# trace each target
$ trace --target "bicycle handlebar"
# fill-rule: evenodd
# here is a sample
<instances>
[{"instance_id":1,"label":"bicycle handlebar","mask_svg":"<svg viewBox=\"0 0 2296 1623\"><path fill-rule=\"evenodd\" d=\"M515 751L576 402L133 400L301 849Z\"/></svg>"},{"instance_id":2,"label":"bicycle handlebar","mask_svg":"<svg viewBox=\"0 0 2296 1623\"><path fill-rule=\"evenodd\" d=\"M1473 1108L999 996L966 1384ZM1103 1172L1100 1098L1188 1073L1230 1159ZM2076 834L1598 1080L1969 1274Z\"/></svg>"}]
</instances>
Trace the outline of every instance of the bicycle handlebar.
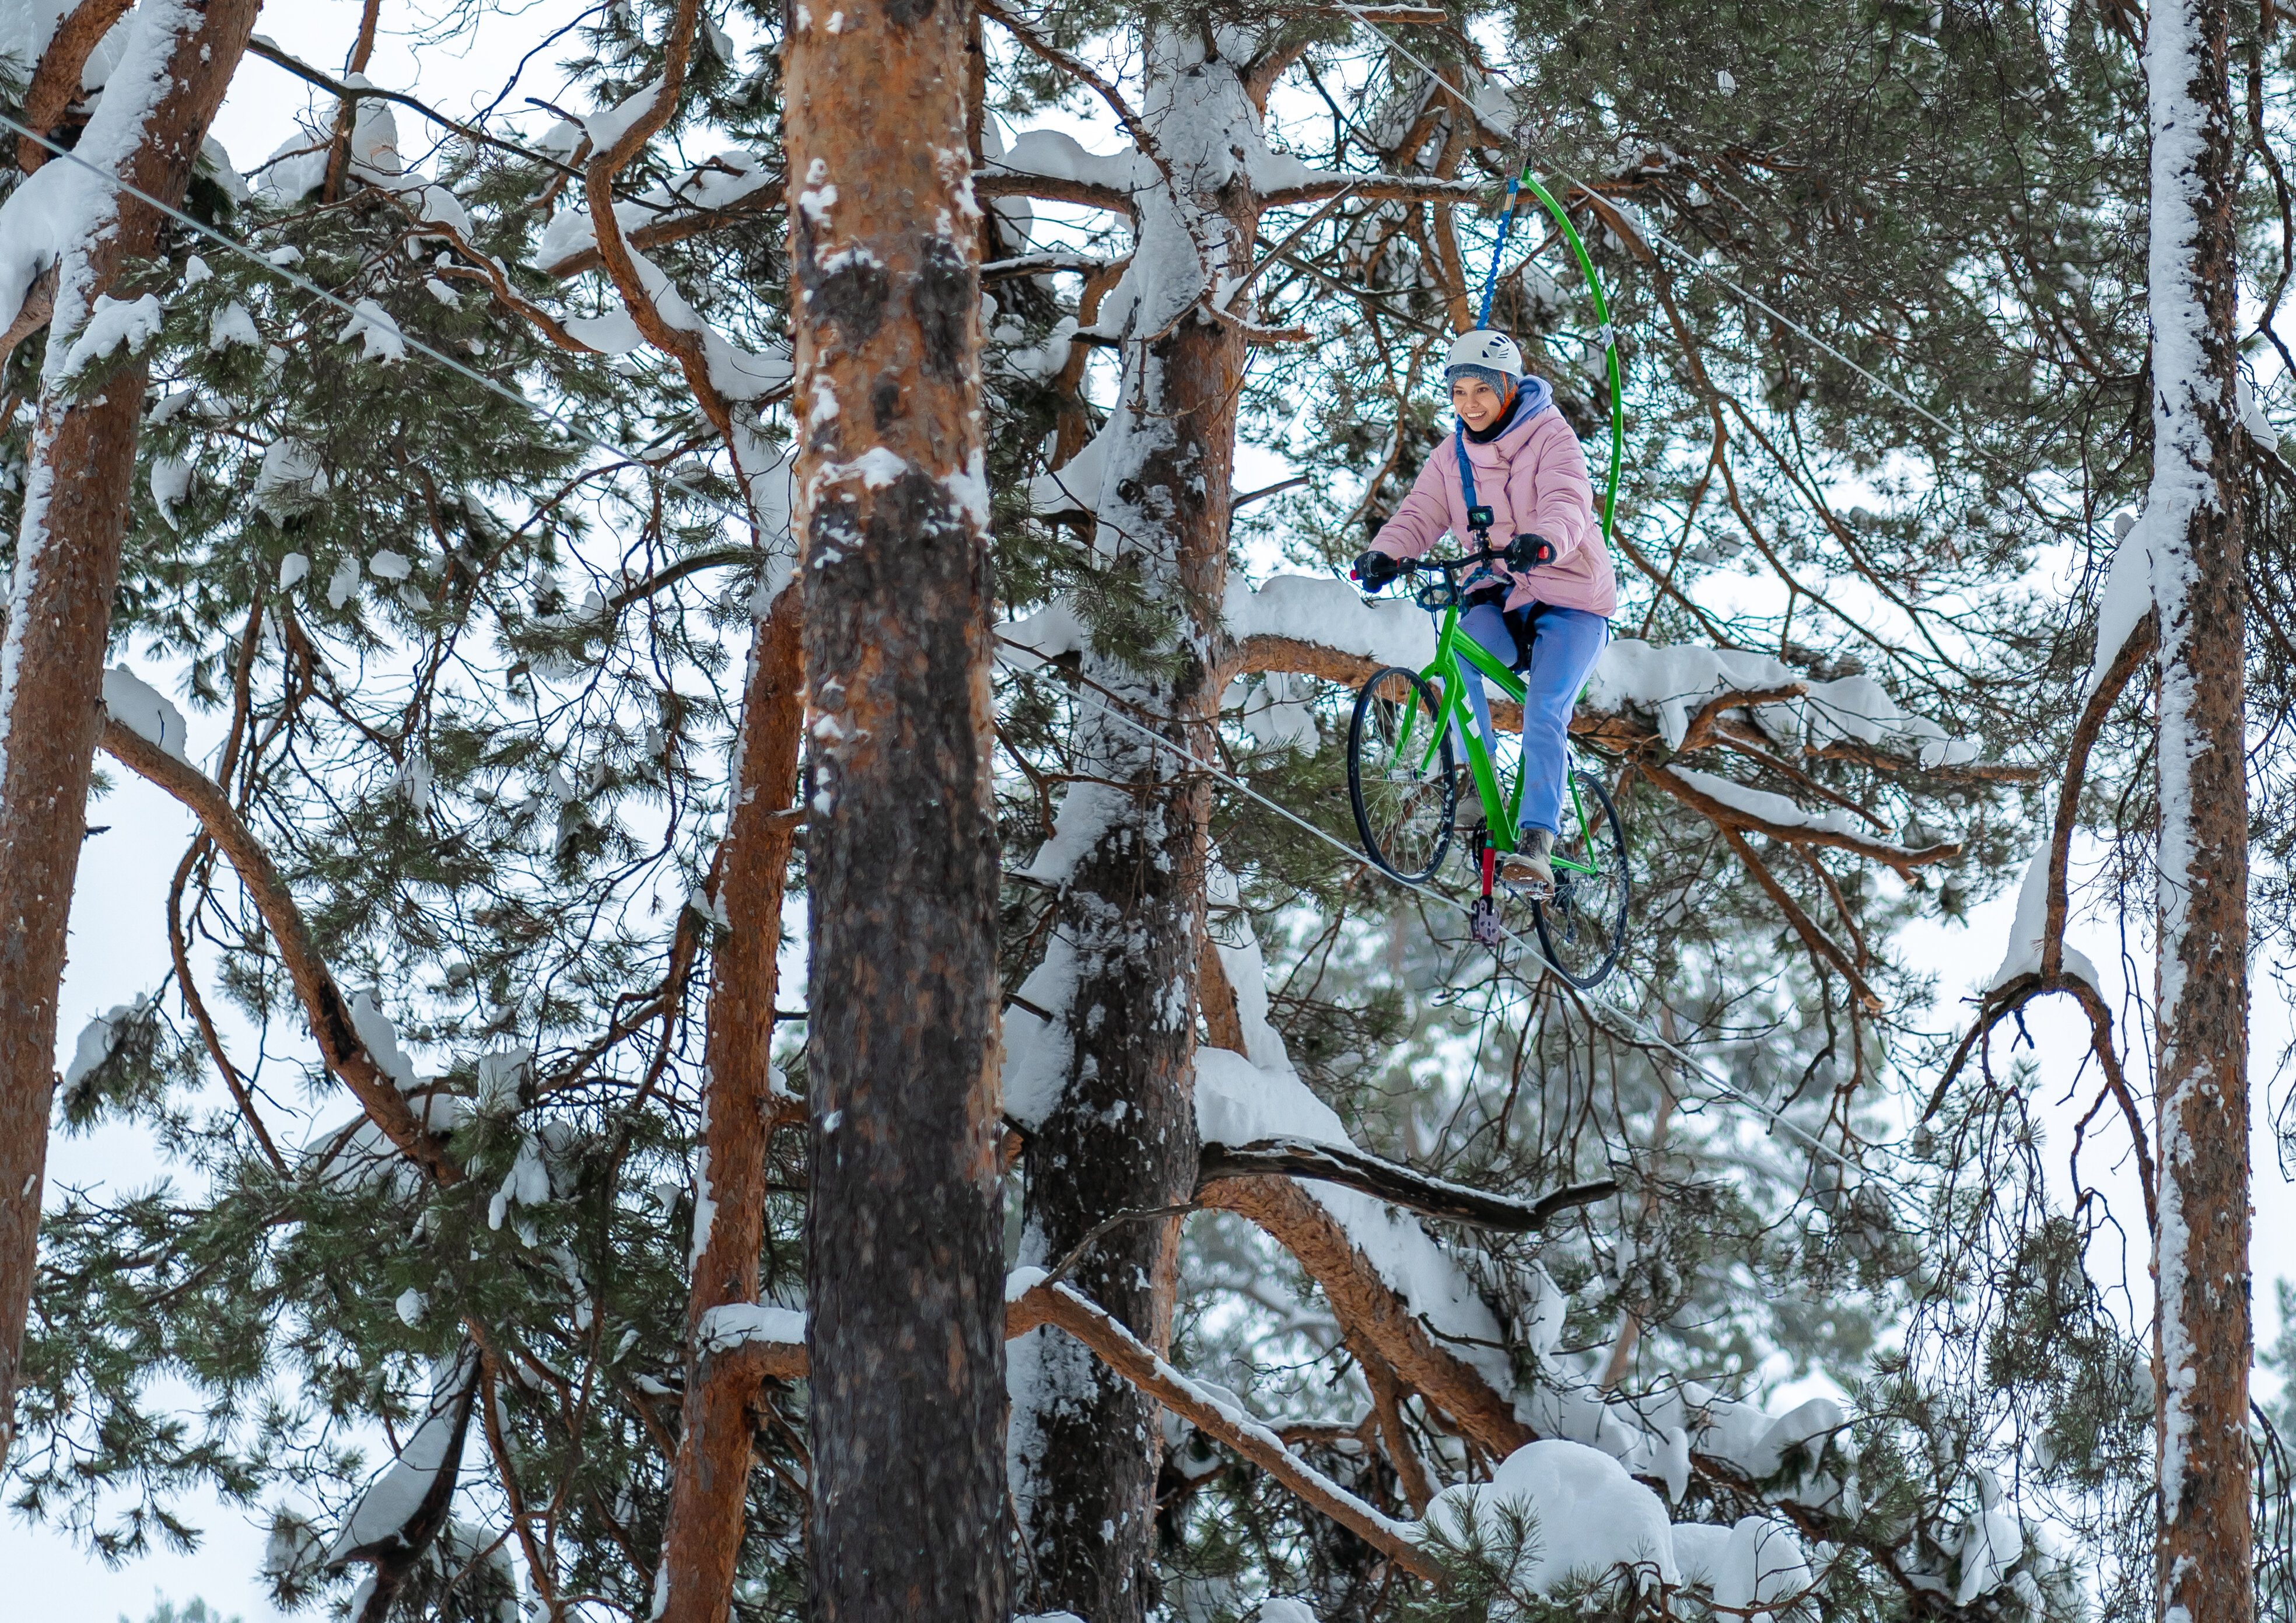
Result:
<instances>
[{"instance_id":1,"label":"bicycle handlebar","mask_svg":"<svg viewBox=\"0 0 2296 1623\"><path fill-rule=\"evenodd\" d=\"M1397 560L1399 572L1414 572L1423 570L1448 572L1486 562L1506 562L1506 553L1504 548L1487 547L1478 552L1450 559L1425 558L1412 560Z\"/></svg>"},{"instance_id":2,"label":"bicycle handlebar","mask_svg":"<svg viewBox=\"0 0 2296 1623\"><path fill-rule=\"evenodd\" d=\"M1448 579L1456 571L1490 562L1505 564L1507 561L1505 549L1487 546L1477 552L1449 559L1428 558L1393 561L1397 567L1397 578L1417 572L1442 573Z\"/></svg>"}]
</instances>

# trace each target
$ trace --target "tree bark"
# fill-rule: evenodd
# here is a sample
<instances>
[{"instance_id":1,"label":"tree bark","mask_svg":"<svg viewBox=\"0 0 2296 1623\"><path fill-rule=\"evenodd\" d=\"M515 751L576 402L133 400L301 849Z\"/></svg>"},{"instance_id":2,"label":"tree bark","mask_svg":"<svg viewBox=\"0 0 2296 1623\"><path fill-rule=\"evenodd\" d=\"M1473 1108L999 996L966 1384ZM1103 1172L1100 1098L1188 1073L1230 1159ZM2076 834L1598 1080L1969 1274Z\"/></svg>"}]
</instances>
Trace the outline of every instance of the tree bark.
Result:
<instances>
[{"instance_id":1,"label":"tree bark","mask_svg":"<svg viewBox=\"0 0 2296 1623\"><path fill-rule=\"evenodd\" d=\"M742 1536L751 1454L750 1400L759 1373L741 1358L708 1356L703 1331L711 1309L758 1300L766 1202L767 1141L782 1115L773 1086L771 1058L782 912L794 830L779 814L793 793L802 727L801 594L795 586L783 589L756 633L734 781L734 801L714 897L730 927L715 955L706 1046L707 1076L697 1221L686 1324L686 1378L658 1594L658 1623L722 1623L728 1614Z\"/></svg>"},{"instance_id":2,"label":"tree bark","mask_svg":"<svg viewBox=\"0 0 2296 1623\"><path fill-rule=\"evenodd\" d=\"M75 396L56 386L68 340L86 324L97 297L118 291L128 266L156 253L160 217L152 208L79 170L70 184L84 195L84 224L61 256L44 390L33 431L21 527L0 645L0 1462L14 1441L13 1399L35 1265L65 942L94 752L102 717L100 692L146 378L143 362L131 359L94 394ZM137 14L110 88L77 147L78 155L138 189L172 203L182 197L201 143L253 27L257 0L152 0Z\"/></svg>"},{"instance_id":3,"label":"tree bark","mask_svg":"<svg viewBox=\"0 0 2296 1623\"><path fill-rule=\"evenodd\" d=\"M1220 693L1214 670L1226 570L1235 406L1248 351L1242 328L1200 307L1203 276L1247 275L1260 207L1229 146L1259 138L1259 121L1236 63L1206 56L1203 39L1151 35L1142 117L1172 180L1140 193L1136 234L1159 253L1135 256L1128 288L1136 296L1098 496L1095 550L1174 616L1172 633L1152 650L1085 653L1082 675L1159 737L1203 757ZM1202 938L1209 786L1177 758L1101 710L1087 709L1076 728L1080 775L1125 789L1070 797L1061 820L1088 819L1089 845L1061 888L1054 935L1076 967L1062 1020L1039 1040L1067 1045L1062 1087L1036 1127L1028 1160L1021 1261L1050 1266L1112 1214L1185 1205L1195 1188L1198 1149L1193 1078L1199 945ZM1139 1623L1153 1601L1153 1493L1162 1440L1152 1400L1073 1341L1041 1330L1013 1347L1013 1471L1041 1611L1069 1611L1096 1623ZM1078 1288L1160 1357L1170 1348L1179 1218L1119 1224L1088 1250L1074 1274ZM1210 263L1191 263L1191 242L1206 248Z\"/></svg>"},{"instance_id":4,"label":"tree bark","mask_svg":"<svg viewBox=\"0 0 2296 1623\"><path fill-rule=\"evenodd\" d=\"M2254 1616L2248 1381L2253 1351L2250 1302L2247 1052L2247 808L2243 681L2243 558L2237 483L2235 194L2238 171L2229 92L2226 0L2170 0L2151 11L2144 50L2151 110L2152 210L2149 291L2153 328L2154 463L2144 522L2124 542L2148 545L2160 622L2158 783L2161 811L2155 1065L2160 1217L2155 1242L2159 1612L2165 1623L2240 1623Z\"/></svg>"},{"instance_id":5,"label":"tree bark","mask_svg":"<svg viewBox=\"0 0 2296 1623\"><path fill-rule=\"evenodd\" d=\"M933 1619L1004 1623L1007 1608L996 943L1000 851L992 797L991 620L979 369L978 208L965 154L966 4L887 0L882 6L789 7L784 43L797 395L804 419L798 475L814 777L807 822L810 920L808 1329L813 1461L809 1610L821 1623Z\"/></svg>"}]
</instances>

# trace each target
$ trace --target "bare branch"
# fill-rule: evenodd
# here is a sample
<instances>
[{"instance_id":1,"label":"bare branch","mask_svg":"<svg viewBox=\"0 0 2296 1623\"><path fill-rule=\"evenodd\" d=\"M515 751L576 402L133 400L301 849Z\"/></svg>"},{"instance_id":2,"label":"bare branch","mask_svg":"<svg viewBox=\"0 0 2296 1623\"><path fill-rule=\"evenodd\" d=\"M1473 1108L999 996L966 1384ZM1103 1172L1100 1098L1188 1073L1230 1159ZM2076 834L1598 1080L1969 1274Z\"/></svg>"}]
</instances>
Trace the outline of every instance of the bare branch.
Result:
<instances>
[{"instance_id":1,"label":"bare branch","mask_svg":"<svg viewBox=\"0 0 2296 1623\"><path fill-rule=\"evenodd\" d=\"M1861 1003L1872 1012L1881 1013L1885 1004L1862 975L1851 956L1820 926L1808 915L1736 828L1723 824L1720 831L1741 863L1782 913L1812 953L1841 974Z\"/></svg>"}]
</instances>

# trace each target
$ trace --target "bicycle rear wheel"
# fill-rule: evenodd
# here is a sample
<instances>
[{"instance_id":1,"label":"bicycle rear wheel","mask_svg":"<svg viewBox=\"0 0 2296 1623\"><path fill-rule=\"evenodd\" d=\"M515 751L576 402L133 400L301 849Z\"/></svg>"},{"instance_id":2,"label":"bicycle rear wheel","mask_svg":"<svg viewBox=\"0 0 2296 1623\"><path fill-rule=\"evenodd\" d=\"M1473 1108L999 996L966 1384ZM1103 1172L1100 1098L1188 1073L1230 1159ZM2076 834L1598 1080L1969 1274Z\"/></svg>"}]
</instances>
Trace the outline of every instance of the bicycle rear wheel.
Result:
<instances>
[{"instance_id":1,"label":"bicycle rear wheel","mask_svg":"<svg viewBox=\"0 0 2296 1623\"><path fill-rule=\"evenodd\" d=\"M1631 893L1626 840L1617 809L1599 777L1577 768L1570 776L1585 819L1567 799L1562 820L1568 825L1555 845L1555 857L1585 865L1586 873L1556 861L1554 893L1533 907L1538 935L1550 965L1574 986L1587 989L1604 980L1615 967L1623 951Z\"/></svg>"},{"instance_id":2,"label":"bicycle rear wheel","mask_svg":"<svg viewBox=\"0 0 2296 1623\"><path fill-rule=\"evenodd\" d=\"M1429 879L1441 865L1450 842L1456 793L1453 744L1447 730L1436 735L1438 708L1431 686L1417 674L1403 668L1386 668L1375 673L1359 691L1349 731L1349 778L1354 815L1366 853L1383 869L1398 879L1415 883Z\"/></svg>"}]
</instances>

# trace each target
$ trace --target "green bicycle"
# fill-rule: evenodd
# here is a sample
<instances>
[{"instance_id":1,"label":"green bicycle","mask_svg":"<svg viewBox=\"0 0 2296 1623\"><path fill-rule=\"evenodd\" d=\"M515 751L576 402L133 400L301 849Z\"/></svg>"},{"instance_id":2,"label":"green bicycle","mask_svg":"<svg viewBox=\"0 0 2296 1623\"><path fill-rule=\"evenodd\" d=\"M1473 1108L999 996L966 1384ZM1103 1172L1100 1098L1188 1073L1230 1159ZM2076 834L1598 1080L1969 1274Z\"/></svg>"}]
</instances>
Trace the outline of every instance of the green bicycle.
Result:
<instances>
[{"instance_id":1,"label":"green bicycle","mask_svg":"<svg viewBox=\"0 0 2296 1623\"><path fill-rule=\"evenodd\" d=\"M1513 848L1523 787L1519 764L1511 786L1473 717L1464 671L1471 665L1498 696L1521 703L1523 682L1457 627L1463 600L1458 574L1504 554L1488 548L1459 559L1405 561L1403 570L1423 575L1413 594L1419 606L1441 614L1435 658L1422 673L1394 666L1378 670L1358 692L1349 732L1349 779L1355 817L1365 851L1388 873L1414 885L1431 880L1447 855L1457 824L1460 793L1454 739L1463 743L1481 817L1472 828L1470 850L1480 869L1481 892L1470 919L1472 936L1504 956L1528 912L1550 966L1577 988L1593 988L1612 972L1623 950L1631 892L1626 838L1615 805L1599 777L1566 755L1567 804L1552 858L1554 893L1541 898L1495 879L1496 857Z\"/></svg>"}]
</instances>

